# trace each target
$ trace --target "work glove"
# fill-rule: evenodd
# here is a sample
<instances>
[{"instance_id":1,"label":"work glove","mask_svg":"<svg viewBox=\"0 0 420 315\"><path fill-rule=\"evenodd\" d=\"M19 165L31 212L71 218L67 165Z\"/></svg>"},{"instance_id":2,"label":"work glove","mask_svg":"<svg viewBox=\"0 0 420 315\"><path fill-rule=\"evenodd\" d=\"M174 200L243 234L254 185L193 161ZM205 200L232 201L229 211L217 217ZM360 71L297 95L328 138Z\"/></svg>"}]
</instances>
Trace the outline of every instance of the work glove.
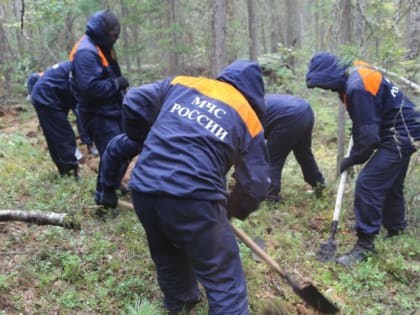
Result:
<instances>
[{"instance_id":1,"label":"work glove","mask_svg":"<svg viewBox=\"0 0 420 315\"><path fill-rule=\"evenodd\" d=\"M348 169L350 167L354 165L353 159L351 157L347 157L343 159L340 164L340 173L342 173Z\"/></svg>"},{"instance_id":2,"label":"work glove","mask_svg":"<svg viewBox=\"0 0 420 315\"><path fill-rule=\"evenodd\" d=\"M243 221L254 211L258 208L258 202L250 199L246 200L244 195L241 199L241 195L237 193L233 192L229 195L226 208L227 212L228 219L235 218Z\"/></svg>"},{"instance_id":3,"label":"work glove","mask_svg":"<svg viewBox=\"0 0 420 315\"><path fill-rule=\"evenodd\" d=\"M129 86L129 82L128 79L123 76L116 78L116 80L117 86L119 90L124 90Z\"/></svg>"},{"instance_id":4,"label":"work glove","mask_svg":"<svg viewBox=\"0 0 420 315\"><path fill-rule=\"evenodd\" d=\"M97 205L101 205L107 208L115 209L117 206L118 202L118 198L115 189L111 188L105 188L101 191L96 191L95 201Z\"/></svg>"}]
</instances>

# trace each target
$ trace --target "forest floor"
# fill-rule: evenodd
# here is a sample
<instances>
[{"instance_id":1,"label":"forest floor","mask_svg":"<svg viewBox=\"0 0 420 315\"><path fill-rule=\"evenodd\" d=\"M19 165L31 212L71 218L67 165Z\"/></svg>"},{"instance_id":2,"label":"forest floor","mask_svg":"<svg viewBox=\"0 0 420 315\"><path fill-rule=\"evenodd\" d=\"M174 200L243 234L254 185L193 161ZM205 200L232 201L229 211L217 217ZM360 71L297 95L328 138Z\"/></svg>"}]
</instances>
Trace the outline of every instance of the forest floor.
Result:
<instances>
[{"instance_id":1,"label":"forest floor","mask_svg":"<svg viewBox=\"0 0 420 315\"><path fill-rule=\"evenodd\" d=\"M86 147L78 144L84 157L81 161L81 179L78 183L71 178L59 177L50 157L33 108L28 104L5 106L0 105L0 209L36 210L72 214L81 225L81 231L52 226L42 226L14 221L0 222L0 314L163 314L161 303L162 295L157 284L155 270L149 254L144 232L133 212L123 209L115 216L111 215L104 220L99 220L95 215L96 206L93 199L98 163L98 158L88 155ZM337 188L335 173L335 142L322 120L326 119L321 114L314 133L314 153L328 182L327 190L322 198L316 198L302 177L300 169L293 157L289 158L284 169L282 195L286 198L282 204L263 203L260 209L245 221L234 220L234 224L254 238L264 239L266 252L302 286L311 283L324 295L338 306L343 314L420 314L420 293L418 283L420 272L419 224L420 212L420 165L418 154L413 155L406 181L406 196L408 229L404 235L388 240L384 239L385 230L381 232L376 241L378 253L366 262L352 267L342 267L332 262L322 263L316 258L320 243L328 239ZM250 314L261 314L267 306L274 306L279 314L317 314L295 294L288 284L265 264L258 261L244 244L240 243L242 261L248 283ZM339 254L351 248L355 240L352 208L355 174L348 177L337 236ZM205 293L202 289L203 300L198 307L198 314L207 314ZM146 304L153 307L145 312ZM129 202L129 196L120 197Z\"/></svg>"}]
</instances>

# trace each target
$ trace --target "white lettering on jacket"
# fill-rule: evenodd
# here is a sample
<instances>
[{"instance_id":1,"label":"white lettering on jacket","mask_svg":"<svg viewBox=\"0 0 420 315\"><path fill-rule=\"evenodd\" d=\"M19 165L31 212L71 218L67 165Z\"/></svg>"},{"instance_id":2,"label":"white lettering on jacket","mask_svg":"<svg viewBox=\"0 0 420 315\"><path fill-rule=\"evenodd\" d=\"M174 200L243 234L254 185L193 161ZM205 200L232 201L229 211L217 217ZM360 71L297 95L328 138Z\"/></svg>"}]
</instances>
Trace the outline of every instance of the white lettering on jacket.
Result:
<instances>
[{"instance_id":1,"label":"white lettering on jacket","mask_svg":"<svg viewBox=\"0 0 420 315\"><path fill-rule=\"evenodd\" d=\"M181 117L196 121L198 124L209 131L218 138L223 141L224 141L228 133L227 131L205 113L203 113L199 110L190 108L182 105L178 103L174 103L170 110L170 113L174 113ZM220 119L226 114L225 110L219 108L214 104L206 101L200 102L198 97L191 103L194 105L204 109L209 113Z\"/></svg>"},{"instance_id":2,"label":"white lettering on jacket","mask_svg":"<svg viewBox=\"0 0 420 315\"><path fill-rule=\"evenodd\" d=\"M224 109L220 108L215 104L205 100L202 100L198 97L196 97L192 102L192 104L198 107L206 110L210 113L214 115L215 117L219 119L223 118L224 115L226 115L226 111Z\"/></svg>"}]
</instances>

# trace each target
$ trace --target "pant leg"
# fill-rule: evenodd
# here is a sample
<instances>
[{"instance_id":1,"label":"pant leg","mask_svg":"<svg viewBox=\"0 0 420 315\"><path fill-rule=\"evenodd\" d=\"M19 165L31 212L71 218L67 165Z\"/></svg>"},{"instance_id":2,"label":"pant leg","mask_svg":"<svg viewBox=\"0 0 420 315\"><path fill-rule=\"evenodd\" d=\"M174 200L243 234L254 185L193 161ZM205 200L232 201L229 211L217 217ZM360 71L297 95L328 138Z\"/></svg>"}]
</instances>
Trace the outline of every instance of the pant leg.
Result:
<instances>
[{"instance_id":1,"label":"pant leg","mask_svg":"<svg viewBox=\"0 0 420 315\"><path fill-rule=\"evenodd\" d=\"M271 132L267 139L267 148L269 155L269 171L271 182L268 193L269 196L276 196L280 193L281 189L282 171L286 160L288 155L292 150L293 146L295 142L295 138L290 135L287 130L286 130L280 126L276 126Z\"/></svg>"},{"instance_id":2,"label":"pant leg","mask_svg":"<svg viewBox=\"0 0 420 315\"><path fill-rule=\"evenodd\" d=\"M73 109L73 112L76 118L76 122L77 128L80 138L82 144L90 145L93 144L93 140L92 138L88 133L81 122L79 115L79 111L77 107Z\"/></svg>"},{"instance_id":3,"label":"pant leg","mask_svg":"<svg viewBox=\"0 0 420 315\"><path fill-rule=\"evenodd\" d=\"M35 105L42 130L46 139L50 155L55 164L60 172L64 172L77 166L78 162L75 155L76 147L76 141L74 132L70 123L68 120L68 111L55 110L41 105Z\"/></svg>"},{"instance_id":4,"label":"pant leg","mask_svg":"<svg viewBox=\"0 0 420 315\"><path fill-rule=\"evenodd\" d=\"M301 135L295 145L293 149L294 155L301 168L305 182L314 187L318 184L324 184L325 180L317 164L314 156L312 150L312 132L314 124L314 115L313 110L309 107L302 116L297 123L302 129Z\"/></svg>"},{"instance_id":5,"label":"pant leg","mask_svg":"<svg viewBox=\"0 0 420 315\"><path fill-rule=\"evenodd\" d=\"M95 115L90 113L80 113L80 117L83 119L82 117L87 117L87 120L84 121L82 120L83 125L86 130L88 134L92 135L93 139L97 148L99 152L99 156L101 157L105 150L109 142L113 138L118 135L122 133L121 119L117 118L108 117Z\"/></svg>"},{"instance_id":6,"label":"pant leg","mask_svg":"<svg viewBox=\"0 0 420 315\"><path fill-rule=\"evenodd\" d=\"M407 222L405 216L404 184L410 160L410 155L404 156L401 160L399 171L397 171L396 177L394 183L391 187L386 193L385 198L385 202L383 212L383 224L386 229L396 231L403 230L406 228Z\"/></svg>"},{"instance_id":7,"label":"pant leg","mask_svg":"<svg viewBox=\"0 0 420 315\"><path fill-rule=\"evenodd\" d=\"M150 251L157 268L159 284L164 294L164 306L170 310L178 310L183 304L198 300L199 294L197 283L197 279L201 282L206 291L209 305L209 314L248 315L248 305L246 283L241 264L238 246L227 218L226 211L222 205L217 202L175 198L171 197L153 197L133 191L133 202L138 216L145 229L148 239Z\"/></svg>"},{"instance_id":8,"label":"pant leg","mask_svg":"<svg viewBox=\"0 0 420 315\"><path fill-rule=\"evenodd\" d=\"M122 129L121 120L118 118L114 118L96 115L91 113L84 112L80 111L79 116L83 127L89 135L92 135L95 145L98 150L100 159L98 167L99 171L102 167L101 165L102 161L102 156L109 142L116 136L122 133ZM102 181L100 172L98 172L96 188L97 191L103 191L101 184Z\"/></svg>"},{"instance_id":9,"label":"pant leg","mask_svg":"<svg viewBox=\"0 0 420 315\"><path fill-rule=\"evenodd\" d=\"M401 181L401 176L406 168L406 163L405 158L401 159L398 152L380 148L375 153L366 165L359 175L356 184L354 206L354 210L356 218L356 226L359 231L365 234L370 235L378 234L383 220L383 213L387 196L392 189L393 185ZM387 226L396 219L401 220L401 213L396 217L391 216L391 212L387 214Z\"/></svg>"}]
</instances>

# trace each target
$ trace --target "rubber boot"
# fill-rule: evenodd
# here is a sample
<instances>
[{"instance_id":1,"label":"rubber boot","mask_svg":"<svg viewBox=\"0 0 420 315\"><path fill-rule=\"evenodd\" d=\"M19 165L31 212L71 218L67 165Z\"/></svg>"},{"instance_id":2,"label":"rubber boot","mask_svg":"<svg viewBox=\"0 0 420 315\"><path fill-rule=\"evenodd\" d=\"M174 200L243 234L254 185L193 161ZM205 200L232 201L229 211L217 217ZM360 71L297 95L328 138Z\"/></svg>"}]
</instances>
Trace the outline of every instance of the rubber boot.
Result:
<instances>
[{"instance_id":1,"label":"rubber boot","mask_svg":"<svg viewBox=\"0 0 420 315\"><path fill-rule=\"evenodd\" d=\"M324 197L326 194L326 185L324 181L320 182L318 182L313 188L315 197L319 199Z\"/></svg>"},{"instance_id":2,"label":"rubber boot","mask_svg":"<svg viewBox=\"0 0 420 315\"><path fill-rule=\"evenodd\" d=\"M60 166L59 168L59 172L62 177L68 176L70 177L74 177L76 181L79 181L80 179L79 170L79 166L77 165L67 165L63 166Z\"/></svg>"},{"instance_id":3,"label":"rubber boot","mask_svg":"<svg viewBox=\"0 0 420 315\"><path fill-rule=\"evenodd\" d=\"M170 315L197 315L196 307L197 306L195 305L202 301L201 300L200 298L199 300L188 303L183 306L182 310L176 311L167 311L167 314Z\"/></svg>"},{"instance_id":4,"label":"rubber boot","mask_svg":"<svg viewBox=\"0 0 420 315\"><path fill-rule=\"evenodd\" d=\"M404 229L398 229L396 230L388 229L386 236L385 234L385 239L389 239L394 237L397 236L404 234Z\"/></svg>"},{"instance_id":5,"label":"rubber boot","mask_svg":"<svg viewBox=\"0 0 420 315\"><path fill-rule=\"evenodd\" d=\"M187 305L182 309L184 310L178 311L170 311L166 314L171 315L197 315L196 308L195 310L195 305Z\"/></svg>"},{"instance_id":6,"label":"rubber boot","mask_svg":"<svg viewBox=\"0 0 420 315\"><path fill-rule=\"evenodd\" d=\"M341 265L348 266L358 262L361 262L366 260L368 256L376 253L374 242L375 235L369 235L358 232L358 239L354 247L348 252L338 258L337 258L336 262Z\"/></svg>"},{"instance_id":7,"label":"rubber boot","mask_svg":"<svg viewBox=\"0 0 420 315\"><path fill-rule=\"evenodd\" d=\"M265 197L265 201L273 203L280 203L284 202L284 198L279 194L275 195L268 195Z\"/></svg>"}]
</instances>

